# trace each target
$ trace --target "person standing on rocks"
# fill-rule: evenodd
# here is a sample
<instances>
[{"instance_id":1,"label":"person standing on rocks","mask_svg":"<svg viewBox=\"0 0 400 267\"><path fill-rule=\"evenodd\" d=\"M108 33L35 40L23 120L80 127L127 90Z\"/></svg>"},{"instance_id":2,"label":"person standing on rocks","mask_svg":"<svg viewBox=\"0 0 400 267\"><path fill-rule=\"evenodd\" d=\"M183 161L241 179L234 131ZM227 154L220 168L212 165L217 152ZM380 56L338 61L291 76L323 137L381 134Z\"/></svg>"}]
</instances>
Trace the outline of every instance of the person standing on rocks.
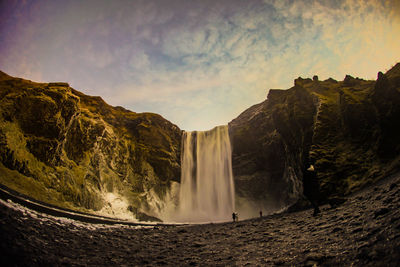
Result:
<instances>
[{"instance_id":1,"label":"person standing on rocks","mask_svg":"<svg viewBox=\"0 0 400 267\"><path fill-rule=\"evenodd\" d=\"M236 215L234 211L232 214L233 223L234 222L236 221Z\"/></svg>"},{"instance_id":2,"label":"person standing on rocks","mask_svg":"<svg viewBox=\"0 0 400 267\"><path fill-rule=\"evenodd\" d=\"M310 164L308 168L303 172L303 184L304 194L310 202L312 205L314 209L313 216L315 216L320 213L320 210L318 205L320 192L319 191L319 184L317 178L316 170L312 164Z\"/></svg>"}]
</instances>

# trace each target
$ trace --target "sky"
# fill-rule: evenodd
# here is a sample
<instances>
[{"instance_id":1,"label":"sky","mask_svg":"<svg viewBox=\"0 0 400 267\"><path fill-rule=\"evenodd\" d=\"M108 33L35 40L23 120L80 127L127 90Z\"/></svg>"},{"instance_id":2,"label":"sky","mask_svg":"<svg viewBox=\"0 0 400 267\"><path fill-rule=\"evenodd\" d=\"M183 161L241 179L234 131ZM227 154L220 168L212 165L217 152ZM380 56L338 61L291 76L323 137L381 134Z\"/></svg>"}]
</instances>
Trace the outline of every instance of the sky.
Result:
<instances>
[{"instance_id":1,"label":"sky","mask_svg":"<svg viewBox=\"0 0 400 267\"><path fill-rule=\"evenodd\" d=\"M387 1L347 0L181 0L177 1L161 0L102 1L52 0L0 0L0 69L10 75L40 82L62 81L69 82L70 86L89 95L99 95L108 103L115 106L121 106L136 112L153 112L161 115L184 130L206 130L229 122L249 107L265 100L269 89L286 89L292 87L294 78L318 75L321 81L330 77L342 81L346 74L366 79L375 79L378 71L386 71L400 60L400 0Z\"/></svg>"}]
</instances>

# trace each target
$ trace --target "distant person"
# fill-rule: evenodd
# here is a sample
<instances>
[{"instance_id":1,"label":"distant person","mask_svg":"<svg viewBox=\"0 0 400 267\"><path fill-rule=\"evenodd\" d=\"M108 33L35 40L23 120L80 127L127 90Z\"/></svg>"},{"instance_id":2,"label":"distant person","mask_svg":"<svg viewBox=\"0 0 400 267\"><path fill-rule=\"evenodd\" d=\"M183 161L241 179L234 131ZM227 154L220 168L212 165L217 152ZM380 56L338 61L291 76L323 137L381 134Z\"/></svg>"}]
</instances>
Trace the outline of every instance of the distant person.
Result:
<instances>
[{"instance_id":1,"label":"distant person","mask_svg":"<svg viewBox=\"0 0 400 267\"><path fill-rule=\"evenodd\" d=\"M259 215L260 213L260 218L262 218L262 210L260 210Z\"/></svg>"},{"instance_id":2,"label":"distant person","mask_svg":"<svg viewBox=\"0 0 400 267\"><path fill-rule=\"evenodd\" d=\"M304 194L310 202L314 209L313 217L320 213L320 210L318 205L319 199L319 183L318 183L316 171L313 165L311 164L303 173L303 182Z\"/></svg>"},{"instance_id":3,"label":"distant person","mask_svg":"<svg viewBox=\"0 0 400 267\"><path fill-rule=\"evenodd\" d=\"M233 222L237 221L236 220L236 215L233 211L232 216Z\"/></svg>"}]
</instances>

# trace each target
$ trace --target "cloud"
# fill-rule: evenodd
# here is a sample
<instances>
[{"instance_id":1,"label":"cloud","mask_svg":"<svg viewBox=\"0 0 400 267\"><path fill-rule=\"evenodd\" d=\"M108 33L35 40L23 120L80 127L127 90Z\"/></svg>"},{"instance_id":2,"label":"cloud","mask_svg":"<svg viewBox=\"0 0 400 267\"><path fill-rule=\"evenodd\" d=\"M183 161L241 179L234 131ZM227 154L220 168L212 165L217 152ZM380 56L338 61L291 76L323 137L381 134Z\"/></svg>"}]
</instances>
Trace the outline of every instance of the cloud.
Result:
<instances>
[{"instance_id":1,"label":"cloud","mask_svg":"<svg viewBox=\"0 0 400 267\"><path fill-rule=\"evenodd\" d=\"M158 109L185 129L196 129L195 124L206 129L223 121L227 122L247 107L265 99L268 88L289 88L297 76L310 77L316 73L322 78L334 77L341 80L347 73L362 77L373 78L380 67L387 67L388 62L394 62L399 56L394 46L398 37L388 37L394 28L387 28L388 20L381 18L388 9L378 3L373 5L356 1L338 1L333 5L325 4L330 2L308 1L306 2L290 2L282 6L276 2L268 2L275 7L275 13L253 5L245 6L226 16L222 16L225 12L214 13L199 20L195 14L190 21L164 29L159 45L164 60L159 60L151 66L152 71L146 72L139 80L125 85L122 94L112 97L112 102L131 106L134 110L137 103L148 103L143 109L149 111L148 107L161 106L175 107ZM386 53L381 52L381 48L388 48ZM174 17L178 21L183 19Z\"/></svg>"},{"instance_id":2,"label":"cloud","mask_svg":"<svg viewBox=\"0 0 400 267\"><path fill-rule=\"evenodd\" d=\"M148 57L146 53L143 51L137 51L131 55L130 61L129 63L131 67L136 69L141 70L148 69L149 65L150 67L150 62Z\"/></svg>"},{"instance_id":3,"label":"cloud","mask_svg":"<svg viewBox=\"0 0 400 267\"><path fill-rule=\"evenodd\" d=\"M0 26L0 41L0 68L13 75L44 81L61 80L69 82L78 89L90 94L101 95L113 105L122 105L136 111L157 111L184 129L212 128L215 124L227 123L246 108L265 99L269 88L289 88L297 76L312 77L315 73L322 79L328 78L343 79L346 74L372 79L379 70L384 70L399 60L400 26L400 4L396 1L341 0L334 1L314 0L291 1L274 0L224 1L98 1L70 2L61 6L57 1L35 1L25 6L18 2L7 7L1 6L0 14L5 14Z\"/></svg>"}]
</instances>

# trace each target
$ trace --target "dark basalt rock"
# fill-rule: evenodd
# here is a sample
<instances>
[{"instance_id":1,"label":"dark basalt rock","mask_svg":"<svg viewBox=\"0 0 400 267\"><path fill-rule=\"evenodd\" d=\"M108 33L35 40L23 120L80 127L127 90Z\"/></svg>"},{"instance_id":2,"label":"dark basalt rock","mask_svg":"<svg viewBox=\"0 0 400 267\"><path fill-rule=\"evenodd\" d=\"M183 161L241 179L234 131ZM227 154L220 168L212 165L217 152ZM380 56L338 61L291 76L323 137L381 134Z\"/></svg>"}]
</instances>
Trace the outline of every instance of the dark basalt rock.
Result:
<instances>
[{"instance_id":1,"label":"dark basalt rock","mask_svg":"<svg viewBox=\"0 0 400 267\"><path fill-rule=\"evenodd\" d=\"M377 218L379 216L384 215L389 212L389 209L387 208L380 208L380 209L375 211L374 214L374 218Z\"/></svg>"},{"instance_id":2,"label":"dark basalt rock","mask_svg":"<svg viewBox=\"0 0 400 267\"><path fill-rule=\"evenodd\" d=\"M378 146L378 152L383 159L389 160L400 154L400 144L398 140L400 133L400 96L398 78L400 75L400 71L395 72L396 68L399 69L398 64L386 75L381 72L378 73L378 77L371 95L372 100L377 110L379 118L380 134L381 134Z\"/></svg>"},{"instance_id":3,"label":"dark basalt rock","mask_svg":"<svg viewBox=\"0 0 400 267\"><path fill-rule=\"evenodd\" d=\"M320 81L315 76L313 80L300 78L296 79L293 87L287 90L270 89L267 100L248 109L229 124L233 148L233 169L238 196L249 198L257 202L269 203L273 200L281 207L299 201L292 209L308 206L301 195L303 191L303 171L312 161L315 165L321 190L320 202L331 202L355 191L400 168L400 85L400 63L384 74L379 72L377 81L367 81L347 75L342 83L331 79ZM313 191L317 188L307 188L306 191Z\"/></svg>"},{"instance_id":4,"label":"dark basalt rock","mask_svg":"<svg viewBox=\"0 0 400 267\"><path fill-rule=\"evenodd\" d=\"M268 202L272 199L277 207L281 207L298 199L302 186L300 180L296 177L301 171L303 164L307 159L306 149L310 147L312 138L314 117L317 111L314 102L318 100L306 90L302 86L304 80L297 79L294 87L288 90L270 90L268 100L251 108L243 113L229 124L231 132L233 145L233 168L237 192L241 196L250 198L257 202L262 201ZM241 168L248 162L252 162L255 166L249 170ZM243 179L249 184L246 188L240 187Z\"/></svg>"},{"instance_id":5,"label":"dark basalt rock","mask_svg":"<svg viewBox=\"0 0 400 267\"><path fill-rule=\"evenodd\" d=\"M150 209L146 202L150 191L156 194L161 202L171 184L180 180L180 155L181 129L155 113L134 113L123 108L110 106L100 97L88 96L69 87L68 83L36 83L0 73L0 182L10 187L41 200L69 207L99 209L105 205L100 196L107 192L117 192L125 197L134 208ZM230 135L233 146L232 162L237 196L252 201L258 205L277 209L296 203L293 207L308 207L303 195L304 189L309 192L317 191L317 185L303 185L303 173L310 163L314 164L317 173L320 190L320 201L325 202L334 199L339 199L399 169L400 156L400 63L384 74L379 72L377 81L367 81L347 75L343 81L328 80L320 81L315 75L313 79L297 77L293 87L287 90L270 89L267 100L251 107L229 123Z\"/></svg>"}]
</instances>

